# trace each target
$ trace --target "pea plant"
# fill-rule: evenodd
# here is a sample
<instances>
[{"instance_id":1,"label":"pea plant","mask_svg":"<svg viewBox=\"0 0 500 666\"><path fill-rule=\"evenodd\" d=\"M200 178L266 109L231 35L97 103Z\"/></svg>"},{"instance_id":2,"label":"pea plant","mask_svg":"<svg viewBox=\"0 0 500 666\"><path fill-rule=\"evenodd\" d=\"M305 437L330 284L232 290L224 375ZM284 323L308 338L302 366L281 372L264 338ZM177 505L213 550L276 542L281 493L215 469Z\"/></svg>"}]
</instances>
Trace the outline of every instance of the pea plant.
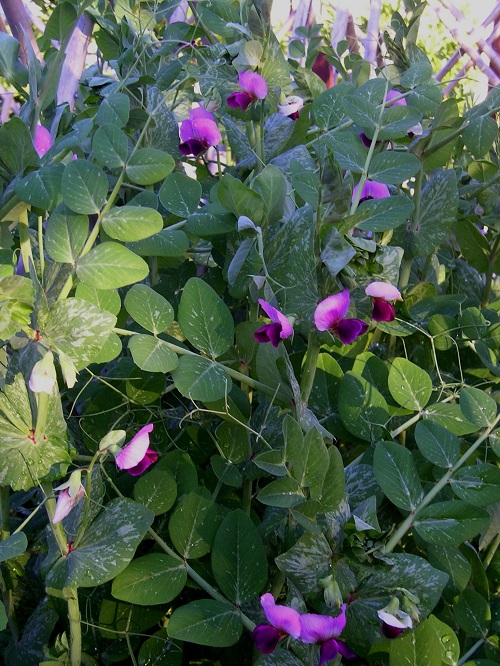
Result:
<instances>
[{"instance_id":1,"label":"pea plant","mask_svg":"<svg viewBox=\"0 0 500 666\"><path fill-rule=\"evenodd\" d=\"M394 19L386 34L383 65L374 73L362 58L322 41L320 28L302 29L288 58L273 32L261 3L248 0L201 0L190 4L189 22L171 22L175 3L80 3L58 2L47 24L42 64L31 54L25 67L15 38L0 32L0 73L20 104L20 114L0 125L0 386L1 644L7 666L78 664L315 666L320 664L447 665L489 666L500 662L500 444L498 407L500 311L498 114L500 90L494 88L475 107L457 98L444 99L426 54L416 43L421 3ZM83 73L74 107L55 102L64 46L82 13L94 20L97 58ZM329 89L311 69L318 51L339 71L339 81Z\"/></svg>"}]
</instances>

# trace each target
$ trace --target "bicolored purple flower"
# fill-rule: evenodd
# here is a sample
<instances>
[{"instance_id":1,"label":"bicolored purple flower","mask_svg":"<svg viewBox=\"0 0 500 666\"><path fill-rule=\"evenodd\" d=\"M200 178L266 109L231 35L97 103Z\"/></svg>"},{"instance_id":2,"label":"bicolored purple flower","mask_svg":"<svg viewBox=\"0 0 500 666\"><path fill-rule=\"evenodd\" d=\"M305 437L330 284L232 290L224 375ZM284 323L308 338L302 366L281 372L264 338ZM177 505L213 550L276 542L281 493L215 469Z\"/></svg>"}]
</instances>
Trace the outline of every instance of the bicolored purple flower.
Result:
<instances>
[{"instance_id":1,"label":"bicolored purple flower","mask_svg":"<svg viewBox=\"0 0 500 666\"><path fill-rule=\"evenodd\" d=\"M33 142L34 147L40 158L52 147L53 141L50 132L46 128L39 124L36 124Z\"/></svg>"},{"instance_id":2,"label":"bicolored purple flower","mask_svg":"<svg viewBox=\"0 0 500 666\"><path fill-rule=\"evenodd\" d=\"M350 344L359 336L365 333L368 328L368 324L358 319L345 317L348 311L350 303L350 295L348 290L344 289L343 291L328 297L319 303L314 314L314 320L316 327L319 331L324 331L329 330L337 335L343 344Z\"/></svg>"},{"instance_id":3,"label":"bicolored purple flower","mask_svg":"<svg viewBox=\"0 0 500 666\"><path fill-rule=\"evenodd\" d=\"M158 459L158 454L153 450L149 448L149 434L153 429L153 424L148 424L139 430L137 434L132 439L129 444L122 449L115 457L116 464L120 469L125 470L132 476L137 476L141 474Z\"/></svg>"},{"instance_id":4,"label":"bicolored purple flower","mask_svg":"<svg viewBox=\"0 0 500 666\"><path fill-rule=\"evenodd\" d=\"M285 99L285 103L278 105L278 110L281 115L287 116L294 120L298 119L300 111L304 105L304 100L300 97L295 95L291 95Z\"/></svg>"},{"instance_id":5,"label":"bicolored purple flower","mask_svg":"<svg viewBox=\"0 0 500 666\"><path fill-rule=\"evenodd\" d=\"M366 200L384 198L391 196L387 185L374 181L366 180L363 186L359 200L359 204ZM352 200L356 199L359 189L359 184L353 188Z\"/></svg>"},{"instance_id":6,"label":"bicolored purple flower","mask_svg":"<svg viewBox=\"0 0 500 666\"><path fill-rule=\"evenodd\" d=\"M180 140L179 151L184 155L194 155L195 157L205 152L209 147L218 145L222 139L221 135L214 118L213 114L202 107L198 107L189 111L189 118L181 122L180 129Z\"/></svg>"},{"instance_id":7,"label":"bicolored purple flower","mask_svg":"<svg viewBox=\"0 0 500 666\"><path fill-rule=\"evenodd\" d=\"M278 347L280 341L289 337L293 334L293 328L287 317L267 302L262 299L258 299L259 304L271 320L271 323L265 325L254 332L254 337L257 342L263 343L270 342L274 347Z\"/></svg>"},{"instance_id":8,"label":"bicolored purple flower","mask_svg":"<svg viewBox=\"0 0 500 666\"><path fill-rule=\"evenodd\" d=\"M337 617L315 614L304 614L300 616L301 633L299 638L303 643L310 644L316 643L320 645L320 658L317 666L319 666L332 660L339 654L348 659L357 657L343 641L338 639L346 625L345 603L341 608L341 612Z\"/></svg>"},{"instance_id":9,"label":"bicolored purple flower","mask_svg":"<svg viewBox=\"0 0 500 666\"><path fill-rule=\"evenodd\" d=\"M265 654L269 654L273 652L280 640L288 635L298 639L301 633L301 627L300 614L295 610L289 607L276 604L273 596L270 592L262 595L260 601L266 617L269 623L256 626L251 635L259 651Z\"/></svg>"},{"instance_id":10,"label":"bicolored purple flower","mask_svg":"<svg viewBox=\"0 0 500 666\"><path fill-rule=\"evenodd\" d=\"M372 319L377 322L392 322L395 318L395 311L391 301L402 300L401 294L396 287L389 283L380 281L373 282L366 287L365 293L372 298Z\"/></svg>"},{"instance_id":11,"label":"bicolored purple flower","mask_svg":"<svg viewBox=\"0 0 500 666\"><path fill-rule=\"evenodd\" d=\"M390 639L395 638L406 629L411 629L413 625L412 618L404 612L398 609L395 613L391 613L384 609L377 611L378 616L382 623L381 631L384 636Z\"/></svg>"},{"instance_id":12,"label":"bicolored purple flower","mask_svg":"<svg viewBox=\"0 0 500 666\"><path fill-rule=\"evenodd\" d=\"M239 73L239 84L241 91L233 93L226 100L228 105L232 108L240 108L245 111L252 103L258 99L265 99L268 93L268 88L265 79L258 73L250 71Z\"/></svg>"},{"instance_id":13,"label":"bicolored purple flower","mask_svg":"<svg viewBox=\"0 0 500 666\"><path fill-rule=\"evenodd\" d=\"M53 517L52 518L52 523L55 524L64 519L79 502L85 494L85 490L81 482L81 470L75 470L71 475L68 481L54 489L60 491L57 497L56 505Z\"/></svg>"}]
</instances>

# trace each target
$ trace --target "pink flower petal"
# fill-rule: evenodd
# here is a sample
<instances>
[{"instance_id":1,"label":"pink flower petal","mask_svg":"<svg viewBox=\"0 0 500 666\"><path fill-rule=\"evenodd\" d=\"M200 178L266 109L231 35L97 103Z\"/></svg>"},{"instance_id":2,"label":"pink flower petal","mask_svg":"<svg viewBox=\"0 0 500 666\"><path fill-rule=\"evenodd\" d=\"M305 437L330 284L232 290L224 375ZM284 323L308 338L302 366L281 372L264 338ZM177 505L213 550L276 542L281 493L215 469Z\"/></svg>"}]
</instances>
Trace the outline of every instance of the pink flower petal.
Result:
<instances>
[{"instance_id":1,"label":"pink flower petal","mask_svg":"<svg viewBox=\"0 0 500 666\"><path fill-rule=\"evenodd\" d=\"M368 324L362 320L351 318L341 320L333 329L343 344L350 344L358 337L366 332L368 328Z\"/></svg>"},{"instance_id":2,"label":"pink flower petal","mask_svg":"<svg viewBox=\"0 0 500 666\"><path fill-rule=\"evenodd\" d=\"M210 111L200 106L189 111L189 118L193 121L201 119L208 119L215 122L214 115Z\"/></svg>"},{"instance_id":3,"label":"pink flower petal","mask_svg":"<svg viewBox=\"0 0 500 666\"><path fill-rule=\"evenodd\" d=\"M269 625L257 625L251 635L251 636L254 641L256 646L261 653L266 654L271 654L276 647L281 637L280 632L276 628Z\"/></svg>"},{"instance_id":4,"label":"pink flower petal","mask_svg":"<svg viewBox=\"0 0 500 666\"><path fill-rule=\"evenodd\" d=\"M58 495L52 523L55 524L64 519L78 503L85 493L83 486L80 486L74 497L70 497L69 488L62 490Z\"/></svg>"},{"instance_id":5,"label":"pink flower petal","mask_svg":"<svg viewBox=\"0 0 500 666\"><path fill-rule=\"evenodd\" d=\"M339 651L337 641L334 639L330 639L321 645L320 652L320 658L317 666L319 666L333 660L337 655Z\"/></svg>"},{"instance_id":6,"label":"pink flower petal","mask_svg":"<svg viewBox=\"0 0 500 666\"><path fill-rule=\"evenodd\" d=\"M116 463L119 468L127 470L134 467L139 464L146 455L149 445L149 434L153 429L153 424L148 424L139 430L137 434L133 438L128 445L124 447L116 457Z\"/></svg>"},{"instance_id":7,"label":"pink flower petal","mask_svg":"<svg viewBox=\"0 0 500 666\"><path fill-rule=\"evenodd\" d=\"M253 98L246 92L235 92L228 96L226 101L229 107L234 108L240 108L245 111L252 102Z\"/></svg>"},{"instance_id":8,"label":"pink flower petal","mask_svg":"<svg viewBox=\"0 0 500 666\"><path fill-rule=\"evenodd\" d=\"M264 311L269 317L273 323L278 323L281 325L281 329L280 338L285 339L293 334L293 328L290 322L286 316L267 302L262 299L258 299L258 301Z\"/></svg>"},{"instance_id":9,"label":"pink flower petal","mask_svg":"<svg viewBox=\"0 0 500 666\"><path fill-rule=\"evenodd\" d=\"M373 321L378 322L392 322L395 318L395 310L392 304L382 299L374 298L373 301L372 317Z\"/></svg>"},{"instance_id":10,"label":"pink flower petal","mask_svg":"<svg viewBox=\"0 0 500 666\"><path fill-rule=\"evenodd\" d=\"M388 102L396 98L401 97L401 92L398 91L393 89L393 90L388 91L388 92L385 99L387 103ZM403 98L402 98L398 100L393 102L388 106L407 106L407 101Z\"/></svg>"},{"instance_id":11,"label":"pink flower petal","mask_svg":"<svg viewBox=\"0 0 500 666\"><path fill-rule=\"evenodd\" d=\"M344 318L349 308L350 302L349 290L345 289L343 291L328 297L319 303L314 314L314 320L316 327L320 332L334 328L338 322Z\"/></svg>"},{"instance_id":12,"label":"pink flower petal","mask_svg":"<svg viewBox=\"0 0 500 666\"><path fill-rule=\"evenodd\" d=\"M131 468L127 469L128 474L132 476L137 476L141 474L148 468L158 460L158 453L153 450L148 448L146 454L142 460L138 464Z\"/></svg>"},{"instance_id":13,"label":"pink flower petal","mask_svg":"<svg viewBox=\"0 0 500 666\"><path fill-rule=\"evenodd\" d=\"M191 119L186 119L181 122L179 131L181 142L185 142L190 140L190 139L194 138L194 130L193 123Z\"/></svg>"},{"instance_id":14,"label":"pink flower petal","mask_svg":"<svg viewBox=\"0 0 500 666\"><path fill-rule=\"evenodd\" d=\"M239 78L239 84L242 90L248 93L252 98L263 99L267 96L268 92L267 84L264 78L258 73L250 71L240 73Z\"/></svg>"},{"instance_id":15,"label":"pink flower petal","mask_svg":"<svg viewBox=\"0 0 500 666\"><path fill-rule=\"evenodd\" d=\"M341 613L337 617L315 614L304 614L300 616L301 631L299 639L305 643L323 643L339 636L344 629L346 625L345 604L343 604Z\"/></svg>"},{"instance_id":16,"label":"pink flower petal","mask_svg":"<svg viewBox=\"0 0 500 666\"><path fill-rule=\"evenodd\" d=\"M218 145L222 139L221 134L216 123L212 120L205 118L200 118L192 121L194 132L194 137L200 139L208 147Z\"/></svg>"},{"instance_id":17,"label":"pink flower petal","mask_svg":"<svg viewBox=\"0 0 500 666\"><path fill-rule=\"evenodd\" d=\"M359 201L360 203L366 200L372 199L385 198L389 197L390 193L387 185L373 181L366 180L364 184ZM352 199L354 200L359 189L359 184L354 187L353 192Z\"/></svg>"},{"instance_id":18,"label":"pink flower petal","mask_svg":"<svg viewBox=\"0 0 500 666\"><path fill-rule=\"evenodd\" d=\"M52 138L50 132L46 128L39 124L37 124L35 130L34 138L33 143L34 147L40 158L52 147L53 143Z\"/></svg>"},{"instance_id":19,"label":"pink flower petal","mask_svg":"<svg viewBox=\"0 0 500 666\"><path fill-rule=\"evenodd\" d=\"M295 610L289 607L281 605L276 605L273 595L268 593L261 596L261 603L266 617L272 626L279 630L283 631L295 638L298 638L301 632L300 614Z\"/></svg>"},{"instance_id":20,"label":"pink flower petal","mask_svg":"<svg viewBox=\"0 0 500 666\"><path fill-rule=\"evenodd\" d=\"M402 300L401 294L399 290L392 284L380 281L376 281L371 283L366 287L365 291L366 295L370 296L374 298L379 298L388 301L398 300Z\"/></svg>"}]
</instances>

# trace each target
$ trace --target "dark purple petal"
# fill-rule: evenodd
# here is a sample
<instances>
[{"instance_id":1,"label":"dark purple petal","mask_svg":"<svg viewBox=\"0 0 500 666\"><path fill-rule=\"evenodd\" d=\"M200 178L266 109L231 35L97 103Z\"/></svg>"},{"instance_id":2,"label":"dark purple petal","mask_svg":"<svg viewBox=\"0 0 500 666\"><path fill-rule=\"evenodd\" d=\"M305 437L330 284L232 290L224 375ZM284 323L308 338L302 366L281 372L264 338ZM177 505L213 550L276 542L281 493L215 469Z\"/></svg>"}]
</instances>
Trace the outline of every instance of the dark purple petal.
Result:
<instances>
[{"instance_id":1,"label":"dark purple petal","mask_svg":"<svg viewBox=\"0 0 500 666\"><path fill-rule=\"evenodd\" d=\"M342 632L346 625L345 605L343 605L341 613L337 617L315 614L304 614L300 616L301 631L300 638L304 643L323 643L337 637Z\"/></svg>"},{"instance_id":2,"label":"dark purple petal","mask_svg":"<svg viewBox=\"0 0 500 666\"><path fill-rule=\"evenodd\" d=\"M203 143L198 139L193 138L184 142L179 145L179 150L181 154L186 156L190 155L197 156L201 154L207 150L208 146Z\"/></svg>"},{"instance_id":3,"label":"dark purple petal","mask_svg":"<svg viewBox=\"0 0 500 666\"><path fill-rule=\"evenodd\" d=\"M268 333L268 329L271 325L272 324L267 324L262 327L258 329L254 332L254 338L257 342L262 343L266 343L270 341Z\"/></svg>"},{"instance_id":4,"label":"dark purple petal","mask_svg":"<svg viewBox=\"0 0 500 666\"><path fill-rule=\"evenodd\" d=\"M295 610L286 606L276 604L273 595L269 593L262 595L260 600L266 617L273 627L294 637L298 638L301 632L301 615Z\"/></svg>"},{"instance_id":5,"label":"dark purple petal","mask_svg":"<svg viewBox=\"0 0 500 666\"><path fill-rule=\"evenodd\" d=\"M264 311L266 313L273 323L279 323L281 326L281 331L280 335L281 339L285 339L293 334L293 328L288 319L288 318L266 301L262 299L257 299L260 305Z\"/></svg>"},{"instance_id":6,"label":"dark purple petal","mask_svg":"<svg viewBox=\"0 0 500 666\"><path fill-rule=\"evenodd\" d=\"M349 308L350 300L349 290L345 289L343 291L328 297L319 303L314 314L314 320L316 327L319 331L334 329L338 322L344 318Z\"/></svg>"},{"instance_id":7,"label":"dark purple petal","mask_svg":"<svg viewBox=\"0 0 500 666\"><path fill-rule=\"evenodd\" d=\"M345 642L341 640L337 640L337 645L339 653L345 658L348 659L352 659L357 658L357 655L349 648Z\"/></svg>"},{"instance_id":8,"label":"dark purple petal","mask_svg":"<svg viewBox=\"0 0 500 666\"><path fill-rule=\"evenodd\" d=\"M254 641L256 646L261 653L266 654L271 654L276 647L281 637L280 631L270 625L257 625L251 635L251 636Z\"/></svg>"},{"instance_id":9,"label":"dark purple petal","mask_svg":"<svg viewBox=\"0 0 500 666\"><path fill-rule=\"evenodd\" d=\"M251 103L252 103L253 99L248 93L244 92L235 92L228 96L227 101L228 106L232 108L240 108L246 110Z\"/></svg>"},{"instance_id":10,"label":"dark purple petal","mask_svg":"<svg viewBox=\"0 0 500 666\"><path fill-rule=\"evenodd\" d=\"M273 347L277 348L280 342L281 338L282 327L280 323L273 323L268 325L267 332L268 338L271 343Z\"/></svg>"},{"instance_id":11,"label":"dark purple petal","mask_svg":"<svg viewBox=\"0 0 500 666\"><path fill-rule=\"evenodd\" d=\"M248 93L254 99L263 99L267 96L268 92L267 84L264 78L256 72L247 71L241 73L239 76L239 84L242 90Z\"/></svg>"},{"instance_id":12,"label":"dark purple petal","mask_svg":"<svg viewBox=\"0 0 500 666\"><path fill-rule=\"evenodd\" d=\"M359 136L362 142L366 147L370 148L372 141L368 138L364 132L363 132L359 134Z\"/></svg>"},{"instance_id":13,"label":"dark purple petal","mask_svg":"<svg viewBox=\"0 0 500 666\"><path fill-rule=\"evenodd\" d=\"M320 658L317 666L323 666L321 665L335 659L339 651L337 642L335 639L331 639L322 644L320 650Z\"/></svg>"},{"instance_id":14,"label":"dark purple petal","mask_svg":"<svg viewBox=\"0 0 500 666\"><path fill-rule=\"evenodd\" d=\"M131 468L126 471L133 476L137 476L141 474L150 466L158 460L158 453L153 450L148 448L145 456L138 464Z\"/></svg>"},{"instance_id":15,"label":"dark purple petal","mask_svg":"<svg viewBox=\"0 0 500 666\"><path fill-rule=\"evenodd\" d=\"M395 312L394 308L392 304L382 299L378 298L373 298L373 302L372 319L377 322L392 322L395 318Z\"/></svg>"},{"instance_id":16,"label":"dark purple petal","mask_svg":"<svg viewBox=\"0 0 500 666\"><path fill-rule=\"evenodd\" d=\"M393 639L400 635L404 630L403 628L395 627L391 626L384 622L381 628L382 633L385 637L389 639Z\"/></svg>"},{"instance_id":17,"label":"dark purple petal","mask_svg":"<svg viewBox=\"0 0 500 666\"><path fill-rule=\"evenodd\" d=\"M342 319L333 329L343 344L351 344L356 338L365 333L368 328L368 324L358 319Z\"/></svg>"}]
</instances>

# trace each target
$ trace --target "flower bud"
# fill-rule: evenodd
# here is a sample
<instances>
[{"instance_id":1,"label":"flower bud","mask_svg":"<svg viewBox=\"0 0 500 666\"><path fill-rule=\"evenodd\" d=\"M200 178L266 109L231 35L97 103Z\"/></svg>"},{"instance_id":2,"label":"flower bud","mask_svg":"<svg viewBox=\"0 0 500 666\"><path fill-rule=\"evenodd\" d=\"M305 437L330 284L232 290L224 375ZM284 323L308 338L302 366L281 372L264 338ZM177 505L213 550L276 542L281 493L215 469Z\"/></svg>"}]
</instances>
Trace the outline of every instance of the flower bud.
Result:
<instances>
[{"instance_id":1,"label":"flower bud","mask_svg":"<svg viewBox=\"0 0 500 666\"><path fill-rule=\"evenodd\" d=\"M48 351L41 360L36 363L32 369L29 381L29 389L35 393L46 393L50 395L57 381L57 377L54 362L54 358L52 352Z\"/></svg>"}]
</instances>

